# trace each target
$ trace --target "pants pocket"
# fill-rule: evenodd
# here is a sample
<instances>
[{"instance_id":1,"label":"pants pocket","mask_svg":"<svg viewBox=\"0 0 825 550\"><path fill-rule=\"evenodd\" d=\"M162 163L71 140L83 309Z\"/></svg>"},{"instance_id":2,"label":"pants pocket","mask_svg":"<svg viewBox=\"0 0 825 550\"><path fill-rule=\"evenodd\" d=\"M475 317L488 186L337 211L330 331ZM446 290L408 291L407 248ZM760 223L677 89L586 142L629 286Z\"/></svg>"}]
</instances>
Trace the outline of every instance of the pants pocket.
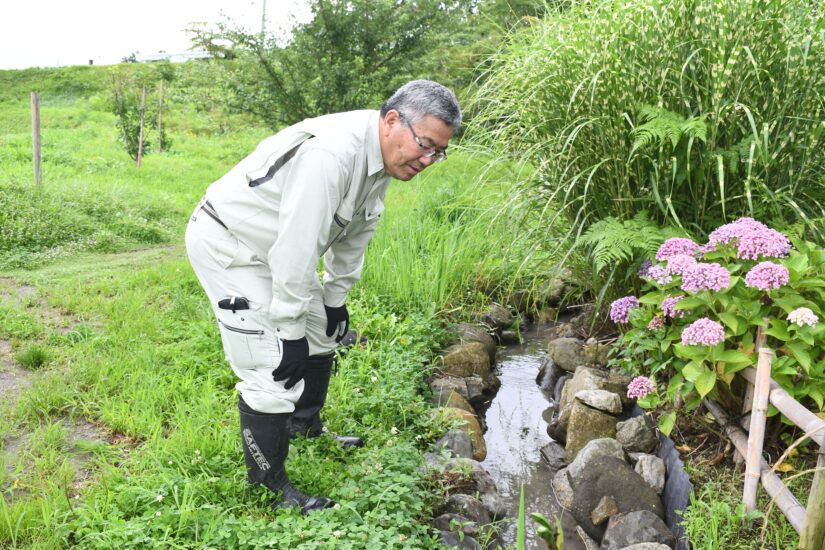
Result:
<instances>
[{"instance_id":1,"label":"pants pocket","mask_svg":"<svg viewBox=\"0 0 825 550\"><path fill-rule=\"evenodd\" d=\"M260 322L261 313L254 310L240 310L235 312L228 310L216 309L222 341L226 358L233 367L240 369L270 368L275 369L280 364L281 354L280 340Z\"/></svg>"}]
</instances>

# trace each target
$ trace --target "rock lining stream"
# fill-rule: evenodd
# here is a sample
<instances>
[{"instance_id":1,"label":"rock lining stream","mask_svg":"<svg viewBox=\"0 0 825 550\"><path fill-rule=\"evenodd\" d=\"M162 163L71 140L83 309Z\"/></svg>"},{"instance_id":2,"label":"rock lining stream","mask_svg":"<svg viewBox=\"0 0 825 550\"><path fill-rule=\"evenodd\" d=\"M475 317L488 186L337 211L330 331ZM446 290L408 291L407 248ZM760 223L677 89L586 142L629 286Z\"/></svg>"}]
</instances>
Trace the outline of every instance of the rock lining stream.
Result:
<instances>
[{"instance_id":1,"label":"rock lining stream","mask_svg":"<svg viewBox=\"0 0 825 550\"><path fill-rule=\"evenodd\" d=\"M443 351L441 363L429 383L437 410L445 419L461 421L440 440L444 452L428 454L430 474L448 481L448 497L434 522L445 546L463 548L515 548L519 495L523 486L526 512L526 549L547 549L528 514L538 512L553 522L560 517L565 549L660 550L677 547L672 509L685 507L690 486L677 455L662 456L667 441L659 441L651 419L642 415L625 393L630 377L606 369L608 346L591 338L586 342L579 338L588 314L582 311L568 321L541 326L524 333L525 342L497 348L487 328L502 342L518 340L508 329L514 320L503 307L496 305L491 313L480 320L482 325L462 324L455 327L457 342ZM687 548L686 540L679 540L678 548ZM660 456L651 454L659 446Z\"/></svg>"}]
</instances>

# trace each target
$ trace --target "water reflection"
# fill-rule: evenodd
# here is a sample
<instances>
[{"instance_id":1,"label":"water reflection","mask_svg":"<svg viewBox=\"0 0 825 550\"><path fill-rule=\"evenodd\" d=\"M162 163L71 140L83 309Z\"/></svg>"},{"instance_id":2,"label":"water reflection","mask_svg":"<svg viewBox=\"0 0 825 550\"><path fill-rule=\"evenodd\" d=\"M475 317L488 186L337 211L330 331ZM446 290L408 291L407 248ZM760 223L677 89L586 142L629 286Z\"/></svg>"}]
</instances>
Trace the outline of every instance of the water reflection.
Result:
<instances>
[{"instance_id":1,"label":"water reflection","mask_svg":"<svg viewBox=\"0 0 825 550\"><path fill-rule=\"evenodd\" d=\"M531 549L547 548L536 536L533 523L529 518L529 513L538 512L550 517L559 512L551 488L553 473L541 457L540 449L552 440L546 433L547 424L542 417L542 413L550 404L535 381L545 353L539 349L539 342L533 341L520 346L513 346L500 351L497 362L501 387L486 412L487 431L485 437L488 453L483 465L495 481L500 494L510 505L510 513L513 518L517 517L520 486L524 486L527 527L526 548ZM515 545L517 527L514 523L503 535L506 545Z\"/></svg>"}]
</instances>

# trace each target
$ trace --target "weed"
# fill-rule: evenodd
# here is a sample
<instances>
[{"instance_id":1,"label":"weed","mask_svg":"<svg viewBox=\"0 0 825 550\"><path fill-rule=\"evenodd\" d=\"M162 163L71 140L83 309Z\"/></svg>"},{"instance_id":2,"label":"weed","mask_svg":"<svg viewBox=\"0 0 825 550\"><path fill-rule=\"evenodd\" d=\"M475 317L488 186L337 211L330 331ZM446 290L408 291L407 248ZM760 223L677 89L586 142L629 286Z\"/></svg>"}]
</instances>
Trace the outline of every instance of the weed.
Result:
<instances>
[{"instance_id":1,"label":"weed","mask_svg":"<svg viewBox=\"0 0 825 550\"><path fill-rule=\"evenodd\" d=\"M21 352L16 355L16 361L25 368L31 370L37 370L44 366L49 361L49 354L47 350L37 343L29 345Z\"/></svg>"}]
</instances>

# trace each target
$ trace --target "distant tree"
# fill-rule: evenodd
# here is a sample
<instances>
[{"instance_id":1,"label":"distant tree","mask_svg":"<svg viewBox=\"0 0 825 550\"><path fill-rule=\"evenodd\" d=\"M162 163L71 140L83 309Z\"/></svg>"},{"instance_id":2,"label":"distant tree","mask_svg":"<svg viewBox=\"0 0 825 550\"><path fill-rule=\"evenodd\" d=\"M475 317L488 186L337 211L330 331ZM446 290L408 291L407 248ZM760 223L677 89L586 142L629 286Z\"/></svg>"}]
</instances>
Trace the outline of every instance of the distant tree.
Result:
<instances>
[{"instance_id":1,"label":"distant tree","mask_svg":"<svg viewBox=\"0 0 825 550\"><path fill-rule=\"evenodd\" d=\"M220 26L217 31L195 30L194 44L200 46L231 43L223 48L237 57L236 69L224 83L232 91L233 105L239 110L254 114L273 128L325 113L368 107L376 107L404 82L413 78L437 78L439 69L435 61L443 54L444 38L452 27L472 14L474 3L470 0L443 1L439 0L311 0L312 20L293 29L288 45L280 45L274 37L244 32L228 25Z\"/></svg>"},{"instance_id":2,"label":"distant tree","mask_svg":"<svg viewBox=\"0 0 825 550\"><path fill-rule=\"evenodd\" d=\"M144 129L142 155L145 156L152 151L152 144L157 142L157 137L152 138L152 133L157 131L157 100L152 97L155 91L154 84L158 81L156 71L149 71L145 73L128 74L121 72L115 72L109 84L110 94L110 109L116 116L116 125L118 129L118 138L132 159L136 159L140 142L140 104L143 85L147 87L147 96L144 111ZM172 142L167 137L165 130L161 129L161 146L163 150L168 150Z\"/></svg>"}]
</instances>

